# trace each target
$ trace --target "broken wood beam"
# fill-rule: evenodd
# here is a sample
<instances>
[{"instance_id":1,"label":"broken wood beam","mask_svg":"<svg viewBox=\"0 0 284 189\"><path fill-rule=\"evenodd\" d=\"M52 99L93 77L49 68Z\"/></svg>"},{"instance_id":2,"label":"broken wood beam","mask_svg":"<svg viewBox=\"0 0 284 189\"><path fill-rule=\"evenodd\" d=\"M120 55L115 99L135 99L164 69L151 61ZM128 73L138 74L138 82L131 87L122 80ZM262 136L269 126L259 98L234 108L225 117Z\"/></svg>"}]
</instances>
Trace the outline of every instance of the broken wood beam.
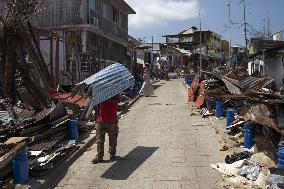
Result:
<instances>
[{"instance_id":1,"label":"broken wood beam","mask_svg":"<svg viewBox=\"0 0 284 189\"><path fill-rule=\"evenodd\" d=\"M47 79L49 79L52 84L54 84L53 79L55 79L51 77L49 73L48 69L43 56L40 49L39 43L33 31L33 29L30 22L28 20L27 24L31 37L31 38L33 41L35 49L37 52L37 54L39 57L40 62L39 63L43 71L45 72Z\"/></svg>"},{"instance_id":2,"label":"broken wood beam","mask_svg":"<svg viewBox=\"0 0 284 189\"><path fill-rule=\"evenodd\" d=\"M20 152L26 147L26 142L21 142L19 143L8 152L4 155L1 157L0 158L0 170L1 170L0 172L3 172L1 171L7 169L7 168L11 163L15 156ZM4 176L6 175L1 175L1 177Z\"/></svg>"},{"instance_id":3,"label":"broken wood beam","mask_svg":"<svg viewBox=\"0 0 284 189\"><path fill-rule=\"evenodd\" d=\"M59 58L60 60L59 51L59 46L60 48L59 43L59 38L56 38L56 47L55 62L55 81L57 86L59 83L59 60L60 62Z\"/></svg>"},{"instance_id":4,"label":"broken wood beam","mask_svg":"<svg viewBox=\"0 0 284 189\"><path fill-rule=\"evenodd\" d=\"M54 38L50 37L50 73L52 78L54 78L54 66L53 63L54 65L53 59L53 55L54 53L53 50L54 52L53 48L54 50L53 46L54 44L53 43L53 39Z\"/></svg>"},{"instance_id":5,"label":"broken wood beam","mask_svg":"<svg viewBox=\"0 0 284 189\"><path fill-rule=\"evenodd\" d=\"M9 28L4 28L5 32L10 32L10 33L6 35L7 39L7 49L5 65L5 71L4 78L5 76L4 89L4 95L5 97L10 99L13 105L17 104L16 103L16 93L15 82L16 64L17 62L15 49L17 48L17 38L16 34L12 33L13 29Z\"/></svg>"}]
</instances>

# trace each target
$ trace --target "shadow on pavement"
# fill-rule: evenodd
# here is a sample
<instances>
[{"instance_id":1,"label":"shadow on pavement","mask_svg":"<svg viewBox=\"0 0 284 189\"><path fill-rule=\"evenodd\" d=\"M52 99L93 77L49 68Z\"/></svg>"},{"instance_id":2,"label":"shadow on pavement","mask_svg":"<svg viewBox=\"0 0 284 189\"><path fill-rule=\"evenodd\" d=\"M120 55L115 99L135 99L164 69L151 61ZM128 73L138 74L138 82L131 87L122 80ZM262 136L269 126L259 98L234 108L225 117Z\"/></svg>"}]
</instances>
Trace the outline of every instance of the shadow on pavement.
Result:
<instances>
[{"instance_id":1,"label":"shadow on pavement","mask_svg":"<svg viewBox=\"0 0 284 189\"><path fill-rule=\"evenodd\" d=\"M153 85L153 88L156 89L162 86L163 85Z\"/></svg>"},{"instance_id":2,"label":"shadow on pavement","mask_svg":"<svg viewBox=\"0 0 284 189\"><path fill-rule=\"evenodd\" d=\"M120 159L107 170L101 177L102 178L114 180L127 180L133 172L149 158L151 157L154 152L159 148L157 147L144 147L138 146L130 152L124 157Z\"/></svg>"}]
</instances>

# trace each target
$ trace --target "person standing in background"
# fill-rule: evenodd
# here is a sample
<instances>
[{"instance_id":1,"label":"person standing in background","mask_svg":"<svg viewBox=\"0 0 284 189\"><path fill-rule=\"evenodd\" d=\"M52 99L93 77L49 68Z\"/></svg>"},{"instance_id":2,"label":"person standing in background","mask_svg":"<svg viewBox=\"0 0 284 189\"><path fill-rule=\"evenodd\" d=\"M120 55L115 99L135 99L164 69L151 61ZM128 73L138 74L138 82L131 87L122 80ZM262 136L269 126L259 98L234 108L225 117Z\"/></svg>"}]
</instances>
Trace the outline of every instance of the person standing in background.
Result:
<instances>
[{"instance_id":1,"label":"person standing in background","mask_svg":"<svg viewBox=\"0 0 284 189\"><path fill-rule=\"evenodd\" d=\"M141 89L139 93L141 96L142 92L146 98L147 97L154 95L154 90L150 80L150 72L147 67L146 69L145 67L143 78L144 82Z\"/></svg>"}]
</instances>

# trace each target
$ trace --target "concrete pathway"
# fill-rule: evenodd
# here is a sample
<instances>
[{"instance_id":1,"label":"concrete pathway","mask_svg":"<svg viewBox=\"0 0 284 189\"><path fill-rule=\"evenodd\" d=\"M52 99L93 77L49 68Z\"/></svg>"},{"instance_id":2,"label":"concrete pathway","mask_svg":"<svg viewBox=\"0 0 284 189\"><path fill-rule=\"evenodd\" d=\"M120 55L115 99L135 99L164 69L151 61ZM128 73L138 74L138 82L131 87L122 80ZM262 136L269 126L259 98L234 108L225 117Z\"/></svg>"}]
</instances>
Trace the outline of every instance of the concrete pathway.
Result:
<instances>
[{"instance_id":1,"label":"concrete pathway","mask_svg":"<svg viewBox=\"0 0 284 189\"><path fill-rule=\"evenodd\" d=\"M156 83L155 97L141 98L131 109L119 123L120 129L118 148L118 154L120 157L116 162L108 162L109 154L104 155L106 162L98 165L92 165L91 161L95 156L95 146L81 157L70 167L62 180L56 188L94 188L103 189L107 188L112 189L171 189L200 189L217 188L216 181L218 174L210 168L210 163L216 163L222 161L224 157L219 151L219 145L214 132L210 126L208 119L203 119L199 116L190 116L187 102L186 91L182 84L182 80L174 80L170 81ZM107 146L109 141L106 141L106 152L108 151Z\"/></svg>"}]
</instances>

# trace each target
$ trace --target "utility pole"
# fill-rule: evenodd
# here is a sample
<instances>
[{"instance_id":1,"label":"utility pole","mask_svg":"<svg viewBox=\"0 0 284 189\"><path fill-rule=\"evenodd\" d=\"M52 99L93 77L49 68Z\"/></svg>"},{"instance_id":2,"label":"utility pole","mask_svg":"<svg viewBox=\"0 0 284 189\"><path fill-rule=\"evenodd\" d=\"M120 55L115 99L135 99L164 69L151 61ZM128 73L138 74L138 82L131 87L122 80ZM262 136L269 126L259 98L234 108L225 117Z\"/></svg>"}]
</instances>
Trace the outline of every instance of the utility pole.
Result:
<instances>
[{"instance_id":1,"label":"utility pole","mask_svg":"<svg viewBox=\"0 0 284 189\"><path fill-rule=\"evenodd\" d=\"M202 65L202 58L201 53L202 53L201 49L202 43L202 33L201 30L202 28L201 25L202 27L201 22L201 18L200 9L199 12L199 19L200 33L200 40L199 38L200 42L199 45L201 46L199 47L200 51L199 54L200 52L200 65L199 74L201 77Z\"/></svg>"},{"instance_id":2,"label":"utility pole","mask_svg":"<svg viewBox=\"0 0 284 189\"><path fill-rule=\"evenodd\" d=\"M244 6L244 29L245 41L246 49L245 54L246 58L245 56L246 60L245 61L248 61L248 46L247 31L247 23L248 25L246 18L246 0L243 0ZM246 63L248 62L244 62Z\"/></svg>"},{"instance_id":3,"label":"utility pole","mask_svg":"<svg viewBox=\"0 0 284 189\"><path fill-rule=\"evenodd\" d=\"M229 0L228 5L228 12L229 16L228 21L229 37L229 63L228 61L229 65L227 66L231 66L231 45L232 41L231 37L232 39L231 28L231 0Z\"/></svg>"},{"instance_id":4,"label":"utility pole","mask_svg":"<svg viewBox=\"0 0 284 189\"><path fill-rule=\"evenodd\" d=\"M154 38L152 35L151 38L152 42L151 40L152 44L152 57L151 58L152 62L150 66L151 70L153 68L154 58Z\"/></svg>"}]
</instances>

